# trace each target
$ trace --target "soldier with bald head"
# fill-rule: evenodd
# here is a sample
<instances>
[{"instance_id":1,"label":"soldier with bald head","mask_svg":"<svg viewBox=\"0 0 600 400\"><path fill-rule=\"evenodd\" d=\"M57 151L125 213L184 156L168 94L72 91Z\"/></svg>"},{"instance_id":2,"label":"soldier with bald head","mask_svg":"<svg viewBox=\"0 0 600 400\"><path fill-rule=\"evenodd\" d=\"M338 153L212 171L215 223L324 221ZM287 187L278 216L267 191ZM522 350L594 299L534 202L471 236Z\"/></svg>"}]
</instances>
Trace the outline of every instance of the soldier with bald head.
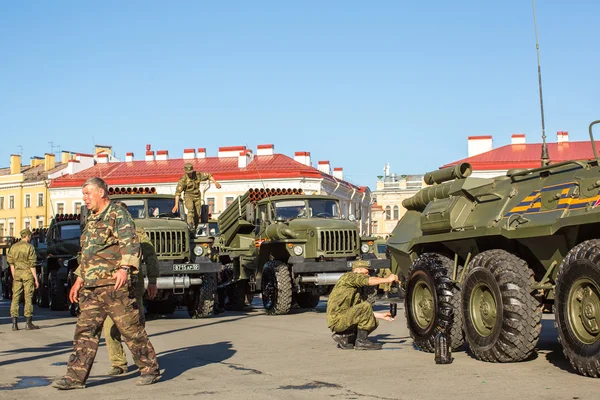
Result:
<instances>
[{"instance_id":1,"label":"soldier with bald head","mask_svg":"<svg viewBox=\"0 0 600 400\"><path fill-rule=\"evenodd\" d=\"M10 312L12 319L12 330L15 331L19 330L18 326L19 308L20 297L24 294L24 315L26 319L26 330L38 329L40 328L32 323L34 290L39 286L37 278L35 265L36 261L35 249L30 243L32 232L27 228L20 231L21 240L10 247L7 258L13 280L12 297Z\"/></svg>"}]
</instances>

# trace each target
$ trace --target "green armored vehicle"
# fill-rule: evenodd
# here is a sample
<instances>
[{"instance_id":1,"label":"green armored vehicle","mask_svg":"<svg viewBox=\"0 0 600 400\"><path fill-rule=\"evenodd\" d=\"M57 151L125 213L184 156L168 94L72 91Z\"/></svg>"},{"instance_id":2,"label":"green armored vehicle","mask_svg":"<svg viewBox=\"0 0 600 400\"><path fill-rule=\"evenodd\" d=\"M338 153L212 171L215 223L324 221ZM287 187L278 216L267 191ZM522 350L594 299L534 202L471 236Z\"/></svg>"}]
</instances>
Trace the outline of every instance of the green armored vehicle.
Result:
<instances>
[{"instance_id":1,"label":"green armored vehicle","mask_svg":"<svg viewBox=\"0 0 600 400\"><path fill-rule=\"evenodd\" d=\"M595 121L588 127L595 159L568 161L527 170L509 170L505 175L491 179L470 177L471 167L466 163L425 174L425 182L429 185L402 203L408 210L395 229L387 244L391 254L393 271L407 276L405 310L408 327L416 345L426 351L432 351L438 327L449 331L453 348L458 348L466 339L473 355L480 360L492 362L512 362L527 359L534 350L539 337L543 307L554 308L559 339L566 357L578 373L600 378L600 167L592 135L592 126L600 121Z\"/></svg>"},{"instance_id":2,"label":"green armored vehicle","mask_svg":"<svg viewBox=\"0 0 600 400\"><path fill-rule=\"evenodd\" d=\"M371 259L373 268L387 268L390 260L379 260L374 256L371 238L361 238L356 223L341 217L339 201L335 197L324 195L304 195L301 189L252 189L237 198L218 218L220 234L220 249L219 258L224 265L230 265L233 269L228 292L229 302L240 309L252 294L261 292L264 306L268 315L288 314L294 299L301 308L313 308L318 304L320 295L327 295L341 275L351 269L349 262L360 258Z\"/></svg>"},{"instance_id":3,"label":"green armored vehicle","mask_svg":"<svg viewBox=\"0 0 600 400\"><path fill-rule=\"evenodd\" d=\"M168 314L174 312L178 304L185 305L191 318L203 318L213 314L214 300L216 289L216 274L221 270L221 265L213 261L207 250L211 248L212 239L209 240L190 231L184 214L172 213L174 197L170 195L155 194L145 188L109 188L111 201L124 201L137 226L143 228L153 243L159 262L158 294L156 298L145 302L147 311L153 314ZM184 210L183 201L178 210Z\"/></svg>"}]
</instances>

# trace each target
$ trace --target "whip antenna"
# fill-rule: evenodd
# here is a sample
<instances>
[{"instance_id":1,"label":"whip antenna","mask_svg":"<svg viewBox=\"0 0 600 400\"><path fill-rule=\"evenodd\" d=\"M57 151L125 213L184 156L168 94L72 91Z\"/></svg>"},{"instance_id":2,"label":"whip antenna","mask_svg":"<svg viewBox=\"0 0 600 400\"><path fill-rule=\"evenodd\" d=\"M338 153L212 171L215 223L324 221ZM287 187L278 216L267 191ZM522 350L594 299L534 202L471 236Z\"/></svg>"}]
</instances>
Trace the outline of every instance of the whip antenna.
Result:
<instances>
[{"instance_id":1,"label":"whip antenna","mask_svg":"<svg viewBox=\"0 0 600 400\"><path fill-rule=\"evenodd\" d=\"M542 137L542 143L541 162L542 166L546 166L550 164L550 160L546 140L545 130L544 113L543 103L542 86L539 45L538 36L536 16L535 0L532 0L533 12L536 43L537 62L538 68L538 79L539 87L540 103L541 115Z\"/></svg>"}]
</instances>

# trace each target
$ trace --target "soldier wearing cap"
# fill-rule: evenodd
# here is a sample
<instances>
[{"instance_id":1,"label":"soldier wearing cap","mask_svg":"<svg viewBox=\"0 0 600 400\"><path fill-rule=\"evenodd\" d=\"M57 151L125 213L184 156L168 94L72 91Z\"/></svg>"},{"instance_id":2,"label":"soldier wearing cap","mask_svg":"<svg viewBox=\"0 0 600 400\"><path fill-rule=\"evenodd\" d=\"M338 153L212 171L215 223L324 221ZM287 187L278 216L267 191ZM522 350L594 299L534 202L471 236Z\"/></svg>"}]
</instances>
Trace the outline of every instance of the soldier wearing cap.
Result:
<instances>
[{"instance_id":1,"label":"soldier wearing cap","mask_svg":"<svg viewBox=\"0 0 600 400\"><path fill-rule=\"evenodd\" d=\"M398 281L398 277L394 273L384 278L369 276L370 262L365 260L359 260L352 263L352 270L342 275L331 292L328 300L326 313L328 326L333 332L332 338L336 341L341 349L372 350L381 349L381 344L375 343L368 339L368 335L378 327L377 319L394 320L389 312L374 312L370 303L361 299L360 288L366 286L373 286Z\"/></svg>"},{"instance_id":2,"label":"soldier wearing cap","mask_svg":"<svg viewBox=\"0 0 600 400\"><path fill-rule=\"evenodd\" d=\"M12 330L17 332L18 328L19 304L21 296L24 292L24 315L26 319L26 330L38 329L40 328L32 323L34 290L39 286L37 278L35 265L36 261L35 249L30 243L32 232L27 228L19 232L22 240L12 245L8 252L7 259L13 280L13 289L10 311L13 323Z\"/></svg>"},{"instance_id":3,"label":"soldier wearing cap","mask_svg":"<svg viewBox=\"0 0 600 400\"><path fill-rule=\"evenodd\" d=\"M188 225L195 230L200 218L201 210L201 201L200 184L204 181L210 181L214 183L216 187L220 189L221 185L217 182L211 174L194 171L192 163L185 163L184 167L185 173L178 182L175 195L175 204L172 210L175 214L179 209L179 200L182 192L184 192L184 202L185 206L188 211L187 218Z\"/></svg>"}]
</instances>

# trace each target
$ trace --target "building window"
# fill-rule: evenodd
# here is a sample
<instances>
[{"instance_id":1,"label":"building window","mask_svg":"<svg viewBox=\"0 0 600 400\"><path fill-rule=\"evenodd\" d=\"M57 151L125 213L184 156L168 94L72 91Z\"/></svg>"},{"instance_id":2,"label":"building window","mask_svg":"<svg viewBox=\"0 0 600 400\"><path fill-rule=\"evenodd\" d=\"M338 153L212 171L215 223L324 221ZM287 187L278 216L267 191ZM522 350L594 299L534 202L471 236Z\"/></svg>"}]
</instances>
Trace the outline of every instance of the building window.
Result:
<instances>
[{"instance_id":1,"label":"building window","mask_svg":"<svg viewBox=\"0 0 600 400\"><path fill-rule=\"evenodd\" d=\"M378 233L379 232L378 225L378 221L373 221L372 225L373 233L374 234Z\"/></svg>"},{"instance_id":2,"label":"building window","mask_svg":"<svg viewBox=\"0 0 600 400\"><path fill-rule=\"evenodd\" d=\"M64 214L64 203L57 203L56 206L56 214Z\"/></svg>"},{"instance_id":3,"label":"building window","mask_svg":"<svg viewBox=\"0 0 600 400\"><path fill-rule=\"evenodd\" d=\"M4 196L0 197L0 209L4 209L4 197L2 197Z\"/></svg>"},{"instance_id":4,"label":"building window","mask_svg":"<svg viewBox=\"0 0 600 400\"><path fill-rule=\"evenodd\" d=\"M30 194L26 194L25 197L24 207L26 208L30 208L31 206L31 196Z\"/></svg>"},{"instance_id":5,"label":"building window","mask_svg":"<svg viewBox=\"0 0 600 400\"><path fill-rule=\"evenodd\" d=\"M215 198L213 197L208 197L210 198L206 198L207 205L209 206L209 211L208 211L211 215L215 213Z\"/></svg>"},{"instance_id":6,"label":"building window","mask_svg":"<svg viewBox=\"0 0 600 400\"><path fill-rule=\"evenodd\" d=\"M31 229L31 225L30 220L25 220L24 223L24 228L27 229Z\"/></svg>"},{"instance_id":7,"label":"building window","mask_svg":"<svg viewBox=\"0 0 600 400\"><path fill-rule=\"evenodd\" d=\"M9 236L13 237L14 235L14 222L9 222L9 229L8 236Z\"/></svg>"},{"instance_id":8,"label":"building window","mask_svg":"<svg viewBox=\"0 0 600 400\"><path fill-rule=\"evenodd\" d=\"M44 202L44 197L43 193L38 193L37 198L37 205L38 207L42 207Z\"/></svg>"},{"instance_id":9,"label":"building window","mask_svg":"<svg viewBox=\"0 0 600 400\"><path fill-rule=\"evenodd\" d=\"M76 214L80 214L81 210L82 203L80 202L75 202L74 205L74 213Z\"/></svg>"},{"instance_id":10,"label":"building window","mask_svg":"<svg viewBox=\"0 0 600 400\"><path fill-rule=\"evenodd\" d=\"M39 229L43 228L43 222L44 224L43 219L42 221L41 219L37 221L37 228L41 228Z\"/></svg>"},{"instance_id":11,"label":"building window","mask_svg":"<svg viewBox=\"0 0 600 400\"><path fill-rule=\"evenodd\" d=\"M399 208L396 204L393 208L393 218L394 220L398 220L399 218Z\"/></svg>"},{"instance_id":12,"label":"building window","mask_svg":"<svg viewBox=\"0 0 600 400\"><path fill-rule=\"evenodd\" d=\"M225 208L226 208L234 201L234 197L227 196L229 197L225 197Z\"/></svg>"},{"instance_id":13,"label":"building window","mask_svg":"<svg viewBox=\"0 0 600 400\"><path fill-rule=\"evenodd\" d=\"M4 223L0 223L0 236L4 236Z\"/></svg>"},{"instance_id":14,"label":"building window","mask_svg":"<svg viewBox=\"0 0 600 400\"><path fill-rule=\"evenodd\" d=\"M386 206L385 209L385 219L387 220L391 220L391 208L390 206Z\"/></svg>"},{"instance_id":15,"label":"building window","mask_svg":"<svg viewBox=\"0 0 600 400\"><path fill-rule=\"evenodd\" d=\"M9 209L13 209L15 208L14 201L14 195L10 195L12 196L9 196Z\"/></svg>"}]
</instances>

